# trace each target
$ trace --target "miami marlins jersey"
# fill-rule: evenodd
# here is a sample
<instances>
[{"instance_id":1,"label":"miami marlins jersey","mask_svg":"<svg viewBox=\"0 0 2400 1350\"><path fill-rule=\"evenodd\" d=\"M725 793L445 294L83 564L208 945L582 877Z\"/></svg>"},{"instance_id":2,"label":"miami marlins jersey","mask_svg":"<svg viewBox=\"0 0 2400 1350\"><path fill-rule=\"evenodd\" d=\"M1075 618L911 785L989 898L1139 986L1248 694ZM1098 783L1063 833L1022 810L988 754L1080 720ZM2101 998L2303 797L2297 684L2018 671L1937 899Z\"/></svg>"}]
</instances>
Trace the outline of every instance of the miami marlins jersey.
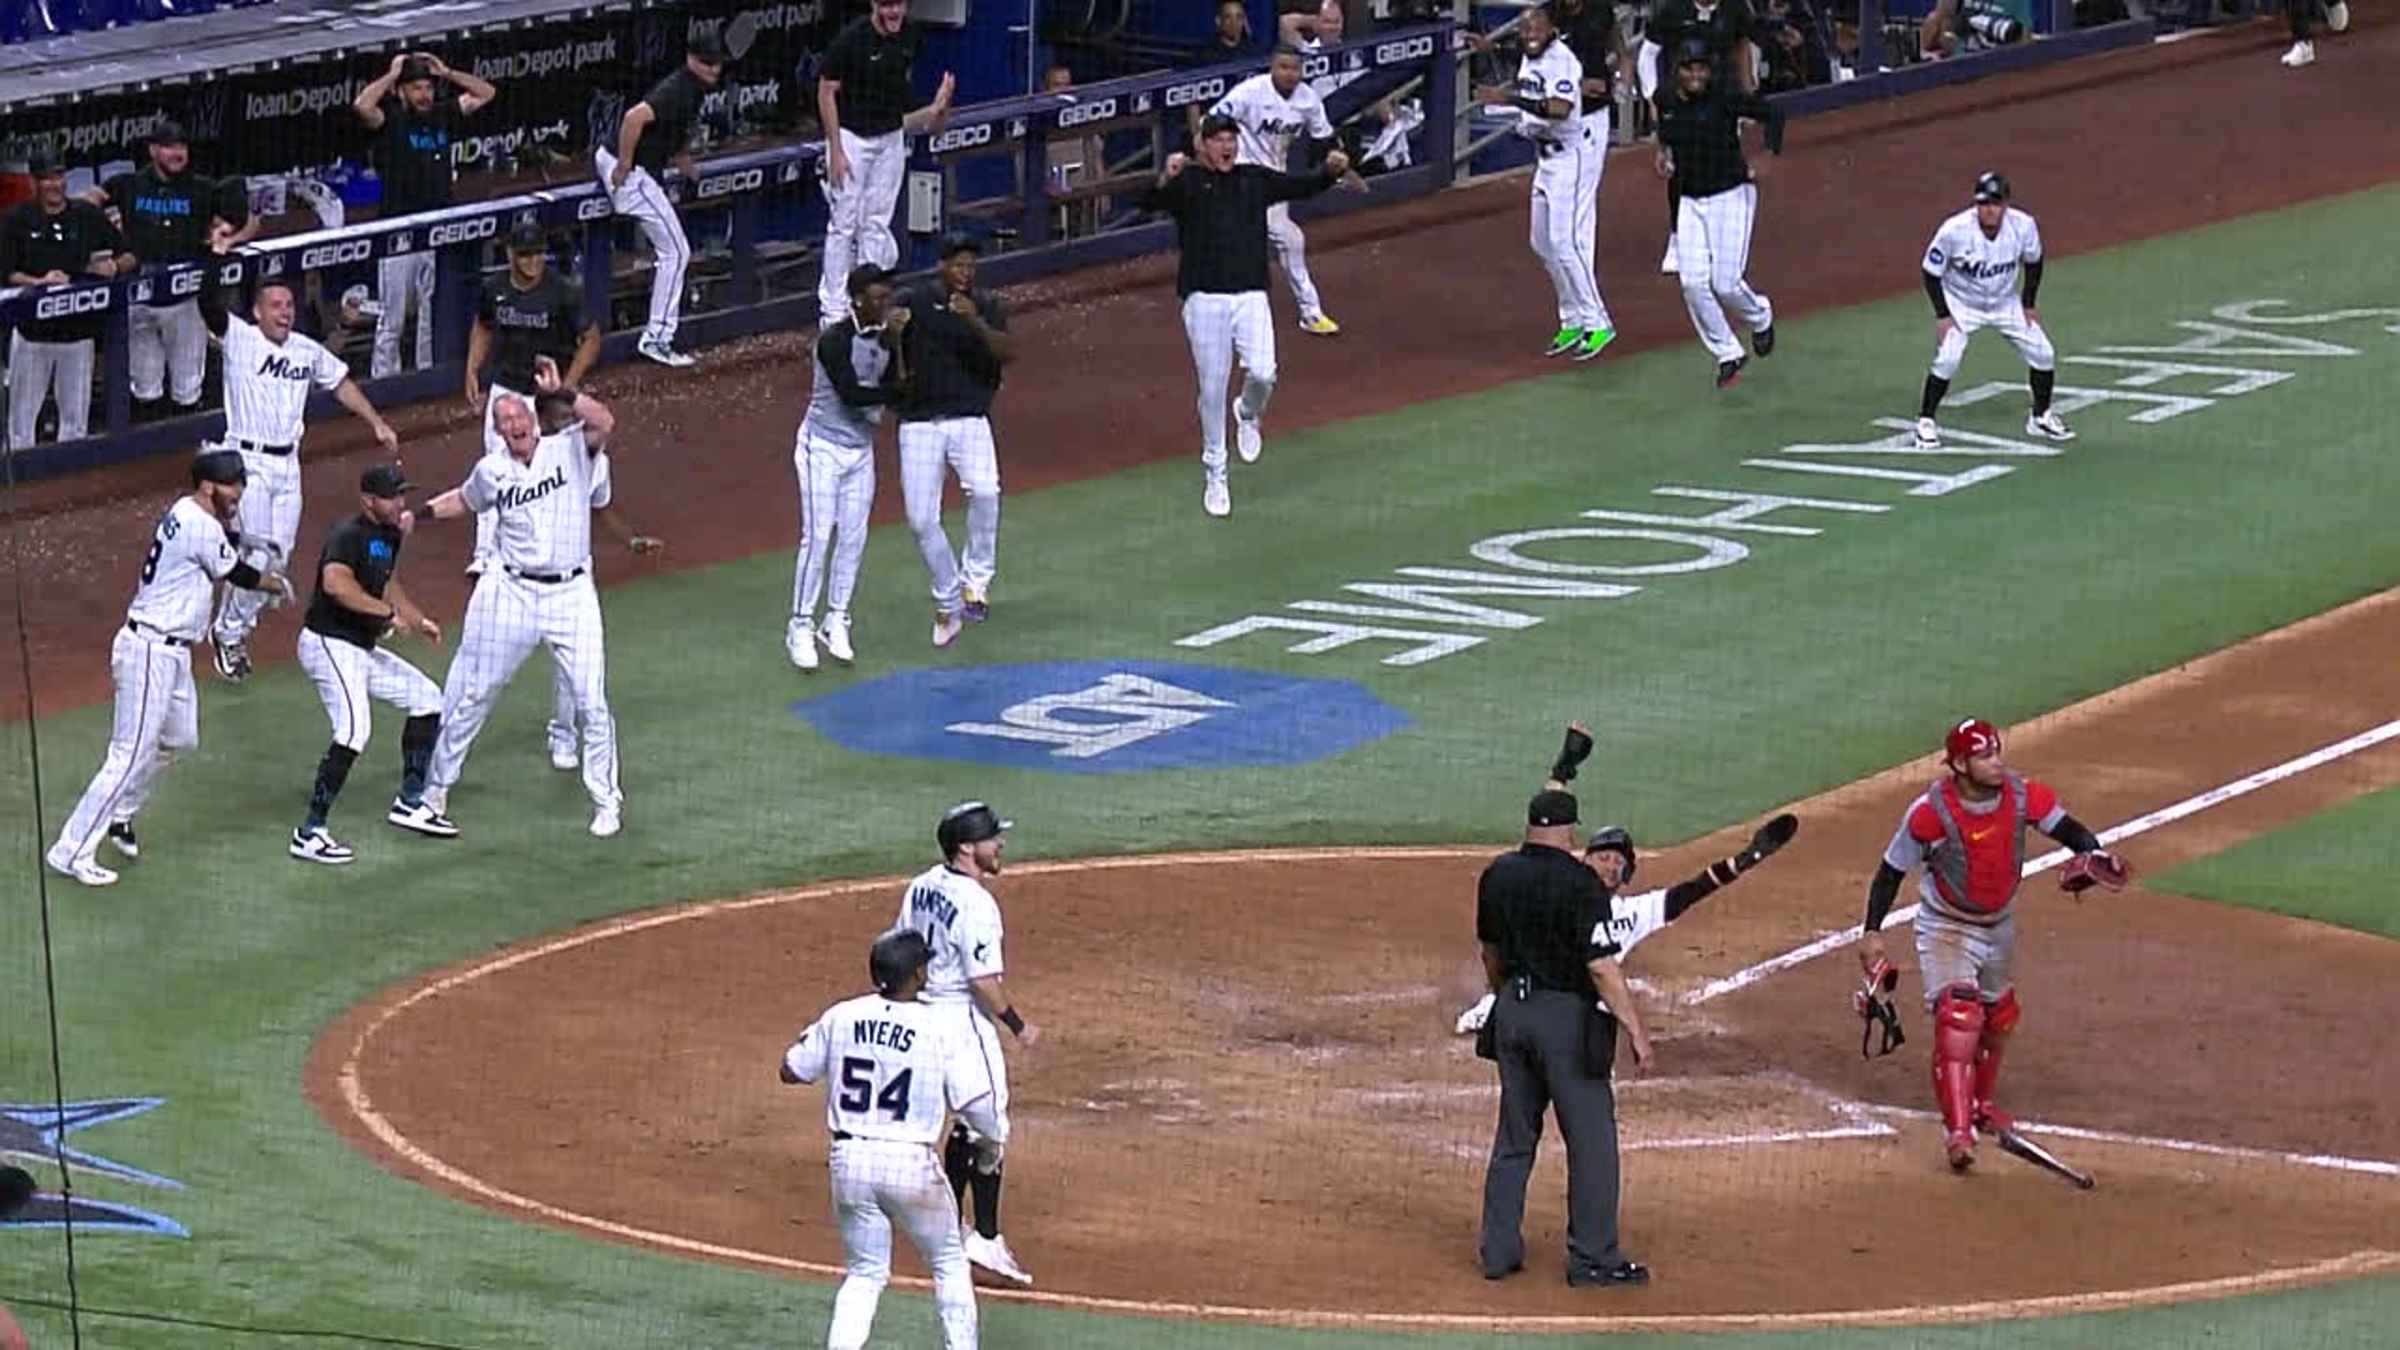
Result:
<instances>
[{"instance_id":1,"label":"miami marlins jersey","mask_svg":"<svg viewBox=\"0 0 2400 1350\"><path fill-rule=\"evenodd\" d=\"M1521 58L1515 91L1520 98L1545 100L1564 99L1570 106L1570 116L1556 121L1520 111L1518 134L1534 140L1559 141L1579 125L1573 110L1580 108L1583 65L1564 42L1554 38L1538 56L1529 53Z\"/></svg>"},{"instance_id":2,"label":"miami marlins jersey","mask_svg":"<svg viewBox=\"0 0 2400 1350\"><path fill-rule=\"evenodd\" d=\"M613 503L613 477L610 458L603 451L593 457L589 504L594 511L607 509Z\"/></svg>"},{"instance_id":3,"label":"miami marlins jersey","mask_svg":"<svg viewBox=\"0 0 2400 1350\"><path fill-rule=\"evenodd\" d=\"M1632 896L1615 895L1610 902L1610 918L1595 927L1592 942L1597 945L1613 941L1621 950L1619 956L1628 955L1640 943L1664 928L1668 922L1666 911L1666 888L1659 888Z\"/></svg>"},{"instance_id":4,"label":"miami marlins jersey","mask_svg":"<svg viewBox=\"0 0 2400 1350\"><path fill-rule=\"evenodd\" d=\"M892 364L892 352L881 331L861 334L853 318L838 321L821 333L812 354L813 383L801 433L802 439L855 449L872 448L877 424L895 393L885 382Z\"/></svg>"},{"instance_id":5,"label":"miami marlins jersey","mask_svg":"<svg viewBox=\"0 0 2400 1350\"><path fill-rule=\"evenodd\" d=\"M935 1004L971 1003L970 981L1003 973L1003 927L998 903L979 881L940 864L912 879L903 897L898 925L916 930L927 939L931 952L922 999Z\"/></svg>"},{"instance_id":6,"label":"miami marlins jersey","mask_svg":"<svg viewBox=\"0 0 2400 1350\"><path fill-rule=\"evenodd\" d=\"M138 587L128 610L128 620L186 642L199 640L209 622L215 584L233 569L239 559L221 523L190 496L180 497L158 522L140 572Z\"/></svg>"},{"instance_id":7,"label":"miami marlins jersey","mask_svg":"<svg viewBox=\"0 0 2400 1350\"><path fill-rule=\"evenodd\" d=\"M303 433L306 406L311 386L332 391L348 377L347 365L316 341L294 330L281 344L270 342L255 324L231 314L222 340L227 428L226 437L271 445L298 445Z\"/></svg>"},{"instance_id":8,"label":"miami marlins jersey","mask_svg":"<svg viewBox=\"0 0 2400 1350\"><path fill-rule=\"evenodd\" d=\"M1924 272L1940 279L1950 307L1992 313L2007 311L2019 302L2022 265L2041 262L2043 255L2038 227L2032 215L2013 207L2006 209L1996 235L1986 236L1971 206L1944 220L1933 238L1924 257Z\"/></svg>"},{"instance_id":9,"label":"miami marlins jersey","mask_svg":"<svg viewBox=\"0 0 2400 1350\"><path fill-rule=\"evenodd\" d=\"M480 458L460 490L464 502L475 512L495 511L495 549L504 569L560 576L590 563L591 511L600 503L594 501L596 458L587 446L583 428L579 425L540 439L529 462L519 462L512 453L487 454Z\"/></svg>"},{"instance_id":10,"label":"miami marlins jersey","mask_svg":"<svg viewBox=\"0 0 2400 1350\"><path fill-rule=\"evenodd\" d=\"M1304 132L1311 140L1330 140L1335 133L1318 92L1305 82L1296 84L1288 96L1277 91L1271 74L1260 74L1239 82L1209 111L1232 118L1239 126L1237 163L1261 166L1277 172L1285 171L1292 139Z\"/></svg>"},{"instance_id":11,"label":"miami marlins jersey","mask_svg":"<svg viewBox=\"0 0 2400 1350\"><path fill-rule=\"evenodd\" d=\"M869 994L830 1007L785 1053L784 1064L795 1079L826 1084L826 1125L834 1134L933 1146L944 1138L947 1112L961 1113L994 1094L980 1042L952 1012L917 1001L900 1001Z\"/></svg>"}]
</instances>

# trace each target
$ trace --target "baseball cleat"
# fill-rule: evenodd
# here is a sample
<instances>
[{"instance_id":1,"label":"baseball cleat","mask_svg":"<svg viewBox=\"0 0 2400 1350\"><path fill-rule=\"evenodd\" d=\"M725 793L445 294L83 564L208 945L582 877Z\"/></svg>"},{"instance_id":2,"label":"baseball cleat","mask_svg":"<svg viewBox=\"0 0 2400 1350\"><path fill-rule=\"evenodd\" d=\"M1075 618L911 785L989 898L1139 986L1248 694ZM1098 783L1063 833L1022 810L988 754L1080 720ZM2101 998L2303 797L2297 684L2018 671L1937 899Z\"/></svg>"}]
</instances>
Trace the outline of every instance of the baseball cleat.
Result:
<instances>
[{"instance_id":1,"label":"baseball cleat","mask_svg":"<svg viewBox=\"0 0 2400 1350\"><path fill-rule=\"evenodd\" d=\"M846 616L836 614L828 616L819 634L826 654L836 661L845 664L850 664L856 659L850 638L850 627Z\"/></svg>"},{"instance_id":2,"label":"baseball cleat","mask_svg":"<svg viewBox=\"0 0 2400 1350\"><path fill-rule=\"evenodd\" d=\"M580 767L580 749L572 743L565 744L553 742L548 745L548 758L552 769L561 772L573 772Z\"/></svg>"},{"instance_id":3,"label":"baseball cleat","mask_svg":"<svg viewBox=\"0 0 2400 1350\"><path fill-rule=\"evenodd\" d=\"M618 808L604 807L596 810L589 826L589 831L595 838L610 838L620 833L622 826L621 814Z\"/></svg>"},{"instance_id":4,"label":"baseball cleat","mask_svg":"<svg viewBox=\"0 0 2400 1350\"><path fill-rule=\"evenodd\" d=\"M131 822L117 822L110 825L106 832L106 840L119 854L128 859L137 859L140 854L139 844Z\"/></svg>"},{"instance_id":5,"label":"baseball cleat","mask_svg":"<svg viewBox=\"0 0 2400 1350\"><path fill-rule=\"evenodd\" d=\"M426 800L413 805L396 798L387 814L387 821L396 826L431 837L442 838L456 838L459 833L458 827Z\"/></svg>"},{"instance_id":6,"label":"baseball cleat","mask_svg":"<svg viewBox=\"0 0 2400 1350\"><path fill-rule=\"evenodd\" d=\"M1574 351L1572 359L1579 363L1591 360L1599 356L1616 338L1615 329L1607 327L1593 328L1583 334Z\"/></svg>"},{"instance_id":7,"label":"baseball cleat","mask_svg":"<svg viewBox=\"0 0 2400 1350\"><path fill-rule=\"evenodd\" d=\"M1666 275L1677 275L1679 271L1676 238L1671 232L1666 242L1665 251L1659 266L1659 273Z\"/></svg>"},{"instance_id":8,"label":"baseball cleat","mask_svg":"<svg viewBox=\"0 0 2400 1350\"><path fill-rule=\"evenodd\" d=\"M970 1263L1017 1284L1027 1286L1033 1285L1033 1277L1019 1265L1002 1237L985 1238L971 1230L964 1238L965 1253Z\"/></svg>"},{"instance_id":9,"label":"baseball cleat","mask_svg":"<svg viewBox=\"0 0 2400 1350\"><path fill-rule=\"evenodd\" d=\"M1722 390L1734 386L1738 381L1742 371L1748 363L1748 357L1738 357L1719 363L1715 380L1716 389Z\"/></svg>"},{"instance_id":10,"label":"baseball cleat","mask_svg":"<svg viewBox=\"0 0 2400 1350\"><path fill-rule=\"evenodd\" d=\"M2029 414L2024 428L2027 435L2059 442L2067 442L2075 439L2076 435L2054 410L2037 414Z\"/></svg>"},{"instance_id":11,"label":"baseball cleat","mask_svg":"<svg viewBox=\"0 0 2400 1350\"><path fill-rule=\"evenodd\" d=\"M1941 445L1940 433L1935 419L1921 416L1916 422L1914 432L1914 444L1916 449L1927 450L1939 449Z\"/></svg>"},{"instance_id":12,"label":"baseball cleat","mask_svg":"<svg viewBox=\"0 0 2400 1350\"><path fill-rule=\"evenodd\" d=\"M819 661L814 633L807 619L793 618L788 622L785 641L788 659L799 670L813 672L819 667Z\"/></svg>"},{"instance_id":13,"label":"baseball cleat","mask_svg":"<svg viewBox=\"0 0 2400 1350\"><path fill-rule=\"evenodd\" d=\"M1954 1172L1967 1172L1975 1162L1975 1136L1971 1130L1957 1130L1947 1133L1945 1141L1945 1148L1949 1165Z\"/></svg>"},{"instance_id":14,"label":"baseball cleat","mask_svg":"<svg viewBox=\"0 0 2400 1350\"><path fill-rule=\"evenodd\" d=\"M1770 325L1752 332L1752 347L1755 355L1763 358L1772 354L1776 340L1774 327Z\"/></svg>"},{"instance_id":15,"label":"baseball cleat","mask_svg":"<svg viewBox=\"0 0 2400 1350\"><path fill-rule=\"evenodd\" d=\"M246 643L238 640L213 639L212 644L213 664L219 676L231 682L238 683L246 679L252 671L252 665L246 651Z\"/></svg>"},{"instance_id":16,"label":"baseball cleat","mask_svg":"<svg viewBox=\"0 0 2400 1350\"><path fill-rule=\"evenodd\" d=\"M667 343L645 340L636 345L638 354L651 361L672 368L685 368L696 364L696 358L686 353L675 350Z\"/></svg>"},{"instance_id":17,"label":"baseball cleat","mask_svg":"<svg viewBox=\"0 0 2400 1350\"><path fill-rule=\"evenodd\" d=\"M1204 508L1209 516L1221 518L1229 516L1231 509L1229 488L1224 479L1211 479L1204 488Z\"/></svg>"},{"instance_id":18,"label":"baseball cleat","mask_svg":"<svg viewBox=\"0 0 2400 1350\"><path fill-rule=\"evenodd\" d=\"M299 860L334 866L348 865L356 859L354 851L335 840L323 829L294 829L288 849L289 856Z\"/></svg>"},{"instance_id":19,"label":"baseball cleat","mask_svg":"<svg viewBox=\"0 0 2400 1350\"><path fill-rule=\"evenodd\" d=\"M1244 415L1237 400L1234 409L1234 420L1236 432L1236 451L1243 463L1255 463L1259 458L1263 449L1261 430L1258 419Z\"/></svg>"},{"instance_id":20,"label":"baseball cleat","mask_svg":"<svg viewBox=\"0 0 2400 1350\"><path fill-rule=\"evenodd\" d=\"M1583 1266L1570 1269L1566 1278L1570 1287L1615 1286L1640 1286L1649 1283L1650 1273L1648 1268L1636 1262L1628 1260L1605 1266Z\"/></svg>"},{"instance_id":21,"label":"baseball cleat","mask_svg":"<svg viewBox=\"0 0 2400 1350\"><path fill-rule=\"evenodd\" d=\"M931 634L932 644L938 648L945 648L953 643L963 627L960 614L937 611Z\"/></svg>"},{"instance_id":22,"label":"baseball cleat","mask_svg":"<svg viewBox=\"0 0 2400 1350\"><path fill-rule=\"evenodd\" d=\"M966 622L979 623L986 621L989 614L989 603L986 594L979 588L966 585L963 589L962 616Z\"/></svg>"},{"instance_id":23,"label":"baseball cleat","mask_svg":"<svg viewBox=\"0 0 2400 1350\"><path fill-rule=\"evenodd\" d=\"M1544 357L1556 357L1574 351L1585 339L1587 335L1584 331L1571 326L1562 326L1557 332L1544 353Z\"/></svg>"},{"instance_id":24,"label":"baseball cleat","mask_svg":"<svg viewBox=\"0 0 2400 1350\"><path fill-rule=\"evenodd\" d=\"M1338 334L1341 330L1340 325L1328 316L1320 313L1312 316L1303 316L1299 321L1299 326L1303 331L1320 336L1329 336Z\"/></svg>"},{"instance_id":25,"label":"baseball cleat","mask_svg":"<svg viewBox=\"0 0 2400 1350\"><path fill-rule=\"evenodd\" d=\"M2299 68L2313 63L2316 58L2313 42L2306 40L2296 41L2281 59L2281 64L2291 68Z\"/></svg>"},{"instance_id":26,"label":"baseball cleat","mask_svg":"<svg viewBox=\"0 0 2400 1350\"><path fill-rule=\"evenodd\" d=\"M2326 7L2327 26L2330 32L2339 33L2346 32L2350 25L2350 16L2348 4L2343 0L2335 0Z\"/></svg>"},{"instance_id":27,"label":"baseball cleat","mask_svg":"<svg viewBox=\"0 0 2400 1350\"><path fill-rule=\"evenodd\" d=\"M45 862L54 871L88 887L103 887L117 884L118 874L90 859L70 856L63 858L53 850L45 855Z\"/></svg>"}]
</instances>

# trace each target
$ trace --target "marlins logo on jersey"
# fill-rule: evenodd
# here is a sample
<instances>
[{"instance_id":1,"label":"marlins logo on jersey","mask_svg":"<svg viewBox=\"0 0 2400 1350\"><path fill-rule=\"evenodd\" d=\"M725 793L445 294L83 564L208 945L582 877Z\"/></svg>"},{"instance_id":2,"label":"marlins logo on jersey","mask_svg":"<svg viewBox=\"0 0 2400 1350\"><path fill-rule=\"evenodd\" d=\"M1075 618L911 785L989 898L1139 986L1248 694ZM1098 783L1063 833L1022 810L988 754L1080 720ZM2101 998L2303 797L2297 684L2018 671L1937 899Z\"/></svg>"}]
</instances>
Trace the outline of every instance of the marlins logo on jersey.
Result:
<instances>
[{"instance_id":1,"label":"marlins logo on jersey","mask_svg":"<svg viewBox=\"0 0 2400 1350\"><path fill-rule=\"evenodd\" d=\"M475 511L495 510L495 550L504 567L525 572L564 574L589 564L595 461L580 424L540 439L529 463L521 463L509 452L483 455L460 490L465 504Z\"/></svg>"},{"instance_id":2,"label":"marlins logo on jersey","mask_svg":"<svg viewBox=\"0 0 2400 1350\"><path fill-rule=\"evenodd\" d=\"M1581 63L1563 41L1553 39L1537 57L1529 54L1521 59L1516 85L1519 97L1538 100L1565 99L1572 109L1578 107L1583 76ZM1520 133L1537 139L1556 140L1565 133L1573 118L1555 121L1529 113L1520 113Z\"/></svg>"},{"instance_id":3,"label":"marlins logo on jersey","mask_svg":"<svg viewBox=\"0 0 2400 1350\"><path fill-rule=\"evenodd\" d=\"M1211 110L1211 114L1230 117L1239 125L1237 162L1284 171L1292 139L1305 131L1312 140L1330 140L1335 134L1318 92L1305 83L1296 85L1289 97L1276 91L1271 74L1259 74L1237 83Z\"/></svg>"},{"instance_id":4,"label":"marlins logo on jersey","mask_svg":"<svg viewBox=\"0 0 2400 1350\"><path fill-rule=\"evenodd\" d=\"M255 325L237 316L229 316L223 341L226 394L227 438L271 445L296 445L301 439L311 384L331 392L349 376L346 365L312 338L291 332L281 344L270 342Z\"/></svg>"},{"instance_id":5,"label":"marlins logo on jersey","mask_svg":"<svg viewBox=\"0 0 2400 1350\"><path fill-rule=\"evenodd\" d=\"M180 498L158 523L142 565L138 587L128 611L128 619L175 638L193 642L201 637L209 618L215 584L234 568L238 559L221 523L189 496Z\"/></svg>"},{"instance_id":6,"label":"marlins logo on jersey","mask_svg":"<svg viewBox=\"0 0 2400 1350\"><path fill-rule=\"evenodd\" d=\"M2032 215L2013 207L2006 209L1997 233L1986 236L1972 207L1950 216L1939 226L1922 263L1926 274L1940 278L1950 306L1985 313L2004 312L2019 301L2021 266L2042 261L2043 253L2038 227Z\"/></svg>"}]
</instances>

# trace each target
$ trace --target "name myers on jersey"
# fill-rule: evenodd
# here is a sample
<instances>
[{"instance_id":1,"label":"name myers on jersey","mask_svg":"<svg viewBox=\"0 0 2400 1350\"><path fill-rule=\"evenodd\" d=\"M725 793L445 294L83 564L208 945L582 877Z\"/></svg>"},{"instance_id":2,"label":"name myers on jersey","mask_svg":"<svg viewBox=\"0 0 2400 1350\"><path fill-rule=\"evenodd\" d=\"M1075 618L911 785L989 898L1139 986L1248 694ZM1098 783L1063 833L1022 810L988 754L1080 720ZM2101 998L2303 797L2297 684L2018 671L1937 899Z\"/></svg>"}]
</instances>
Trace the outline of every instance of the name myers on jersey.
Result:
<instances>
[{"instance_id":1,"label":"name myers on jersey","mask_svg":"<svg viewBox=\"0 0 2400 1350\"><path fill-rule=\"evenodd\" d=\"M913 887L909 895L909 905L912 915L931 919L947 927L954 925L957 911L954 902L936 888L925 886Z\"/></svg>"},{"instance_id":2,"label":"name myers on jersey","mask_svg":"<svg viewBox=\"0 0 2400 1350\"><path fill-rule=\"evenodd\" d=\"M512 485L500 489L495 495L495 510L508 510L538 502L552 492L563 489L566 485L565 469L559 468L547 477L532 484Z\"/></svg>"},{"instance_id":3,"label":"name myers on jersey","mask_svg":"<svg viewBox=\"0 0 2400 1350\"><path fill-rule=\"evenodd\" d=\"M853 1024L853 1043L859 1045L873 1045L907 1053L913 1048L914 1029L897 1023L879 1019L860 1019Z\"/></svg>"}]
</instances>

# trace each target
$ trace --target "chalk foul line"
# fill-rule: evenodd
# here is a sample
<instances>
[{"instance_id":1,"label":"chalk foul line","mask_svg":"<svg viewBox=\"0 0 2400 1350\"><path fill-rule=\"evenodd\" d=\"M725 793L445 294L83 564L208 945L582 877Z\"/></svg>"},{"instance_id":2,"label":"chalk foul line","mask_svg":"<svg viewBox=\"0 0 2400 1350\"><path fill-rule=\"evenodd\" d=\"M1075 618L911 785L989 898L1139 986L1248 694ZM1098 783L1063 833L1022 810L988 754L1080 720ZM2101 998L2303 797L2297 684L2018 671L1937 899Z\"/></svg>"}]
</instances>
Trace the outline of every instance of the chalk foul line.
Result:
<instances>
[{"instance_id":1,"label":"chalk foul line","mask_svg":"<svg viewBox=\"0 0 2400 1350\"><path fill-rule=\"evenodd\" d=\"M2105 844L2113 844L2185 818L2295 776L2400 737L2400 719L2393 720L2101 831L2097 837ZM1824 933L1809 942L1700 986L1678 1000L1685 1006L1698 1006L1858 941L1864 925L1855 925ZM2063 863L2072 855L2067 849L2056 849L2025 862L2020 875L2028 879ZM1919 907L1911 904L1892 911L1888 922L1898 924L1912 922Z\"/></svg>"}]
</instances>

